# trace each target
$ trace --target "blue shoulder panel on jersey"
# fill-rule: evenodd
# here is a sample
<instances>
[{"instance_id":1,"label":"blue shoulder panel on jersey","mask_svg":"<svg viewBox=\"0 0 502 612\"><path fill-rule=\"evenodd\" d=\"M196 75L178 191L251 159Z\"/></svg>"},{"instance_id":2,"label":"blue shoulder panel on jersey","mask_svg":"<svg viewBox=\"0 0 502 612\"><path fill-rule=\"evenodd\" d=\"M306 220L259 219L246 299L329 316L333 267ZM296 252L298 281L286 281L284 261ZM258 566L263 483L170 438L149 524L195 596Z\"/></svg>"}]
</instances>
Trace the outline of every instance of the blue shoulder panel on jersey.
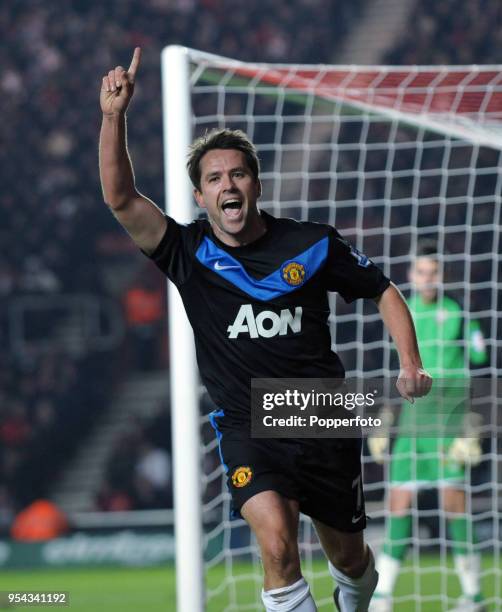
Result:
<instances>
[{"instance_id":1,"label":"blue shoulder panel on jersey","mask_svg":"<svg viewBox=\"0 0 502 612\"><path fill-rule=\"evenodd\" d=\"M228 281L250 296L261 301L268 301L289 293L299 288L313 276L321 267L327 259L329 238L325 237L295 257L287 260L276 270L266 277L260 280L252 278L246 271L240 262L218 246L206 236L196 252L196 257L203 265Z\"/></svg>"}]
</instances>

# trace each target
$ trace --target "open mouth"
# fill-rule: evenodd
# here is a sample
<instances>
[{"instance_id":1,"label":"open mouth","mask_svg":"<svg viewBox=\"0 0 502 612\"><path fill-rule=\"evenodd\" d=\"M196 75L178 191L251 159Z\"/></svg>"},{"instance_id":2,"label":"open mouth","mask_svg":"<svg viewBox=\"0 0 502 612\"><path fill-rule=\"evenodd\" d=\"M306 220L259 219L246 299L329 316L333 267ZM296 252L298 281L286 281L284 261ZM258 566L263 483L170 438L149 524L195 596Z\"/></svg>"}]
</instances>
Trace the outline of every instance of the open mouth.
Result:
<instances>
[{"instance_id":1,"label":"open mouth","mask_svg":"<svg viewBox=\"0 0 502 612\"><path fill-rule=\"evenodd\" d=\"M222 209L226 217L234 218L238 217L242 208L242 202L237 199L229 199L222 204Z\"/></svg>"}]
</instances>

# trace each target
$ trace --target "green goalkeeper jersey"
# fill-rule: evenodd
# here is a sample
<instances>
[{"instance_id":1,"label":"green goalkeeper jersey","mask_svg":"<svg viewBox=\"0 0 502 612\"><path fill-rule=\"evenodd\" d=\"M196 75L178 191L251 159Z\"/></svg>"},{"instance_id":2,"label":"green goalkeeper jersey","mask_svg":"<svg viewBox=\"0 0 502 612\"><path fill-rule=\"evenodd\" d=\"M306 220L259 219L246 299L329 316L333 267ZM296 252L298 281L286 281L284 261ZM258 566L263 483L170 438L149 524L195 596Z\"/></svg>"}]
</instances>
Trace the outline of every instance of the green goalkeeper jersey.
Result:
<instances>
[{"instance_id":1,"label":"green goalkeeper jersey","mask_svg":"<svg viewBox=\"0 0 502 612\"><path fill-rule=\"evenodd\" d=\"M415 325L420 352L424 368L434 378L433 389L428 396L416 400L413 406L405 402L400 417L401 432L403 425L428 424L432 426L448 423L448 425L459 423L463 417L467 395L467 380L469 376L469 363L480 365L486 362L487 353L479 322L470 319L466 324L460 305L450 297L443 296L433 303L425 303L419 295L414 295L407 300Z\"/></svg>"},{"instance_id":2,"label":"green goalkeeper jersey","mask_svg":"<svg viewBox=\"0 0 502 612\"><path fill-rule=\"evenodd\" d=\"M407 300L415 325L420 352L424 368L435 378L454 378L465 377L469 375L469 362L475 365L480 365L486 362L487 356L484 340L479 323L470 319L465 327L461 306L454 300L447 296L443 296L433 303L425 303L419 295L414 295Z\"/></svg>"}]
</instances>

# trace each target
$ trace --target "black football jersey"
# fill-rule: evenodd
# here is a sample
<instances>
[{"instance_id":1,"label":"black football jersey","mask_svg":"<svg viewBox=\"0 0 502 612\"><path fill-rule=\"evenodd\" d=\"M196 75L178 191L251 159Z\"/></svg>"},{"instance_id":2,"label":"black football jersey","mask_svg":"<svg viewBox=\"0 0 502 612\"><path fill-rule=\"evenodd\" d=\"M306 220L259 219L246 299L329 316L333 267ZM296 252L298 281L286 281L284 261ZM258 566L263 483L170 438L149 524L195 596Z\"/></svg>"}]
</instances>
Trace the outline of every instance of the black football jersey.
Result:
<instances>
[{"instance_id":1,"label":"black football jersey","mask_svg":"<svg viewBox=\"0 0 502 612\"><path fill-rule=\"evenodd\" d=\"M202 379L212 399L220 409L221 426L240 426L250 422L250 388L252 378L343 378L344 370L340 359L331 349L331 340L328 322L329 310L328 291L338 292L348 302L361 298L374 298L383 292L390 282L372 262L343 239L332 226L275 217L261 211L268 230L259 239L245 246L229 247L216 238L208 221L198 220L183 226L168 217L166 233L151 257L156 264L178 288L194 333L198 365Z\"/></svg>"}]
</instances>

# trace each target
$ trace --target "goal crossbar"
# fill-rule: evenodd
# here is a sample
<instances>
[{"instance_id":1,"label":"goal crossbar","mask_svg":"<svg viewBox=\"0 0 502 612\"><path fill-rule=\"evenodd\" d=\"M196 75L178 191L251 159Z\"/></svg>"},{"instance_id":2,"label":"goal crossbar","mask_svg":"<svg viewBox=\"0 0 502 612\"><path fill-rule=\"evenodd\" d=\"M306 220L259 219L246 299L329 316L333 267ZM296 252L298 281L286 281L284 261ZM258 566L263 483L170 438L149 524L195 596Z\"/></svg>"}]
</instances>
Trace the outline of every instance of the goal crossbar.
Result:
<instances>
[{"instance_id":1,"label":"goal crossbar","mask_svg":"<svg viewBox=\"0 0 502 612\"><path fill-rule=\"evenodd\" d=\"M383 66L373 67L314 65L296 65L248 63L194 50L190 51L199 64L195 72L197 79L201 71L213 68L226 71L225 84L232 84L232 78L247 78L245 85L258 88L269 86L287 91L290 95L307 94L335 104L342 105L373 115L378 115L423 129L444 134L482 146L502 149L502 65L482 66Z\"/></svg>"}]
</instances>

